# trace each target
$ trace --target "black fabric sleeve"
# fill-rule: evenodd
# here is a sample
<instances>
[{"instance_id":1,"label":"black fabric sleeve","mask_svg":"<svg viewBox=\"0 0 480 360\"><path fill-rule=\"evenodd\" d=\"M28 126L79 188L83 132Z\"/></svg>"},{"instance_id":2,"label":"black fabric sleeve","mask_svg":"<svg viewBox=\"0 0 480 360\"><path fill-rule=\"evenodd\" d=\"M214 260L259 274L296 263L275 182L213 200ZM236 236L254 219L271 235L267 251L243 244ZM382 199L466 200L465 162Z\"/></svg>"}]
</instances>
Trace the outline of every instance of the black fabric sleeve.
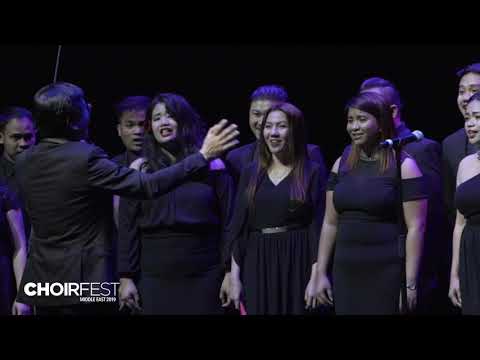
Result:
<instances>
[{"instance_id":1,"label":"black fabric sleeve","mask_svg":"<svg viewBox=\"0 0 480 360\"><path fill-rule=\"evenodd\" d=\"M336 186L338 183L338 174L333 172L330 172L329 177L327 181L326 187L326 191L334 191Z\"/></svg>"},{"instance_id":2,"label":"black fabric sleeve","mask_svg":"<svg viewBox=\"0 0 480 360\"><path fill-rule=\"evenodd\" d=\"M311 264L317 262L319 239L325 213L326 187L326 179L322 175L320 171L313 171L312 178L310 184L310 193L313 210L313 216L311 224L309 228L309 238L311 257Z\"/></svg>"},{"instance_id":3,"label":"black fabric sleeve","mask_svg":"<svg viewBox=\"0 0 480 360\"><path fill-rule=\"evenodd\" d=\"M3 209L2 209L4 213L8 212L8 211L21 208L21 204L18 197L16 193L9 188L8 186L4 185L1 190L1 195L3 199L2 203Z\"/></svg>"},{"instance_id":4,"label":"black fabric sleeve","mask_svg":"<svg viewBox=\"0 0 480 360\"><path fill-rule=\"evenodd\" d=\"M418 200L423 199L428 199L428 193L424 176L419 177L406 179L402 179L402 201L405 202Z\"/></svg>"},{"instance_id":5,"label":"black fabric sleeve","mask_svg":"<svg viewBox=\"0 0 480 360\"><path fill-rule=\"evenodd\" d=\"M209 164L200 152L189 156L182 161L169 167L150 174L141 173L132 169L120 166L109 159L106 153L98 147L90 153L88 160L88 181L92 187L108 190L115 194L126 197L141 199L149 199L158 197L170 191L195 173L204 168Z\"/></svg>"},{"instance_id":6,"label":"black fabric sleeve","mask_svg":"<svg viewBox=\"0 0 480 360\"><path fill-rule=\"evenodd\" d=\"M217 171L215 188L220 210L221 230L221 244L220 242L221 249L222 263L226 272L230 271L231 263L231 252L229 248L230 231L235 198L235 186L231 175L226 171Z\"/></svg>"},{"instance_id":7,"label":"black fabric sleeve","mask_svg":"<svg viewBox=\"0 0 480 360\"><path fill-rule=\"evenodd\" d=\"M241 173L237 189L234 206L235 206L233 213L232 218L227 249L227 254L231 254L239 266L242 267L244 252L248 235L248 201L246 192L250 179L252 167L248 167Z\"/></svg>"},{"instance_id":8,"label":"black fabric sleeve","mask_svg":"<svg viewBox=\"0 0 480 360\"><path fill-rule=\"evenodd\" d=\"M140 274L140 255L141 257L140 251L141 247L138 229L138 221L141 210L141 201L124 198L120 198L119 203L119 214L118 237L118 269L120 278L124 277L133 279L137 281Z\"/></svg>"},{"instance_id":9,"label":"black fabric sleeve","mask_svg":"<svg viewBox=\"0 0 480 360\"><path fill-rule=\"evenodd\" d=\"M326 179L328 175L328 170L325 163L323 155L319 147L320 146L315 145L310 147L309 156L310 160L319 165L319 167L320 175L319 173L320 178Z\"/></svg>"}]
</instances>

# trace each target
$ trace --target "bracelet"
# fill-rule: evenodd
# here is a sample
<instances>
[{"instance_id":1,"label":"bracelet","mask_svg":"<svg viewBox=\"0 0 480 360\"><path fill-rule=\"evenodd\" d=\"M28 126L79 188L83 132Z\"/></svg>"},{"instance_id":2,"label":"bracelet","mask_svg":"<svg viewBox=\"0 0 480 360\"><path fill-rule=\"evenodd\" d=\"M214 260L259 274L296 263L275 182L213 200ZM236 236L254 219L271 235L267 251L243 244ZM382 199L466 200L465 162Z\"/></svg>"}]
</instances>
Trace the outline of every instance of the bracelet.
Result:
<instances>
[{"instance_id":1,"label":"bracelet","mask_svg":"<svg viewBox=\"0 0 480 360\"><path fill-rule=\"evenodd\" d=\"M417 288L416 284L409 284L411 285L406 285L406 288L409 290L413 291L417 290Z\"/></svg>"}]
</instances>

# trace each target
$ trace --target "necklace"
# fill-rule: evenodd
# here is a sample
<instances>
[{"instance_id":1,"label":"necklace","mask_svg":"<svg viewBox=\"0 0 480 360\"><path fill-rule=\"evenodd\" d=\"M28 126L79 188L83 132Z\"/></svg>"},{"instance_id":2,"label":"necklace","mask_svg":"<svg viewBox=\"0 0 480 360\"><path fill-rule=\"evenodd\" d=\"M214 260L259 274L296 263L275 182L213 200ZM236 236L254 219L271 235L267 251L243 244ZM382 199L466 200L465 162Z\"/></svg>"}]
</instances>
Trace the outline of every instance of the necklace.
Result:
<instances>
[{"instance_id":1,"label":"necklace","mask_svg":"<svg viewBox=\"0 0 480 360\"><path fill-rule=\"evenodd\" d=\"M376 152L372 153L372 156L368 156L363 150L361 151L360 152L360 159L366 161L374 161L378 160L378 153Z\"/></svg>"}]
</instances>

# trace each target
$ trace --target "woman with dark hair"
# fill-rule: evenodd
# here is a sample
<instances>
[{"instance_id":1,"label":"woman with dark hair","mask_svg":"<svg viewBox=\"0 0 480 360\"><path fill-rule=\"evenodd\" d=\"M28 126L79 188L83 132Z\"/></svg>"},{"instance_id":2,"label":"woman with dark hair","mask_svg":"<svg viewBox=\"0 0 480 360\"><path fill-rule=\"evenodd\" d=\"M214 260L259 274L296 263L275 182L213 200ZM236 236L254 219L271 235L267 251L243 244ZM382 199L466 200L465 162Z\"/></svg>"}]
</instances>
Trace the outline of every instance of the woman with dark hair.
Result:
<instances>
[{"instance_id":1,"label":"woman with dark hair","mask_svg":"<svg viewBox=\"0 0 480 360\"><path fill-rule=\"evenodd\" d=\"M397 314L404 308L400 300L405 292L408 309L414 309L416 302L416 290L426 216L427 202L422 175L415 161L406 154L401 155L401 185L398 177L395 153L392 149L378 146L381 141L395 136L391 109L377 93L365 92L353 98L346 106L347 120L347 130L353 142L333 166L327 186L326 211L319 242L318 260L306 291L307 306L315 307L318 303L334 305L336 314ZM401 236L399 217L404 218L406 227L406 241ZM328 270L333 251L333 292L328 274ZM403 256L402 238L405 243L406 256Z\"/></svg>"},{"instance_id":2,"label":"woman with dark hair","mask_svg":"<svg viewBox=\"0 0 480 360\"><path fill-rule=\"evenodd\" d=\"M238 310L240 303L240 299L243 292L246 311L248 315L265 314L305 314L304 291L313 265L316 260L319 227L322 222L324 210L324 182L319 165L308 160L304 118L300 110L290 103L281 103L272 106L262 121L258 161L245 168L240 177L231 234L232 257L230 297Z\"/></svg>"},{"instance_id":3,"label":"woman with dark hair","mask_svg":"<svg viewBox=\"0 0 480 360\"><path fill-rule=\"evenodd\" d=\"M224 240L230 215L230 208L234 197L231 179L220 160L216 160L209 168L157 199L146 201L122 200L120 207L119 226L120 244L130 244L128 248L121 246L121 257L130 259L127 268L136 269L133 274L138 286L144 314L222 314L222 309L219 295L226 268L222 262ZM147 121L151 131L146 135L145 151L146 161L140 166L141 160L132 163L132 167L139 167L148 172L168 167L198 150L205 135L205 127L200 117L184 97L176 94L164 93L156 96L153 100L147 115ZM125 268L121 262L120 267L121 275Z\"/></svg>"},{"instance_id":4,"label":"woman with dark hair","mask_svg":"<svg viewBox=\"0 0 480 360\"><path fill-rule=\"evenodd\" d=\"M476 93L468 99L465 111L465 130L469 143L477 148L477 152L467 156L460 162L457 175L457 188L455 196L455 200L457 211L456 221L453 236L452 257L450 283L449 296L454 305L461 308L462 314L471 315L480 315L480 248L479 244L480 232L480 194L479 190L480 158L480 93Z\"/></svg>"}]
</instances>

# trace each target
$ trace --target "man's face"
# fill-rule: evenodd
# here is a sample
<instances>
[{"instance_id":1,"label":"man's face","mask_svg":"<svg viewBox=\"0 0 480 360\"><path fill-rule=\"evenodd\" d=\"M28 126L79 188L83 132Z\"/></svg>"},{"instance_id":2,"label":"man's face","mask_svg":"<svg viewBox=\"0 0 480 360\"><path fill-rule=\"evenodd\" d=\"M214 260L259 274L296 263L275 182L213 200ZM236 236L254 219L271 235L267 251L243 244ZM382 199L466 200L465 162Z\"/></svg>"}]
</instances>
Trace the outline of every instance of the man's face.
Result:
<instances>
[{"instance_id":1,"label":"man's face","mask_svg":"<svg viewBox=\"0 0 480 360\"><path fill-rule=\"evenodd\" d=\"M471 72L465 74L461 79L459 83L457 102L460 111L465 118L466 112L467 102L470 97L477 92L480 91L480 74Z\"/></svg>"},{"instance_id":2,"label":"man's face","mask_svg":"<svg viewBox=\"0 0 480 360\"><path fill-rule=\"evenodd\" d=\"M261 130L261 125L264 117L267 111L273 106L274 102L270 100L256 100L251 102L249 114L249 122L250 128L253 133L258 140L260 138Z\"/></svg>"},{"instance_id":3,"label":"man's face","mask_svg":"<svg viewBox=\"0 0 480 360\"><path fill-rule=\"evenodd\" d=\"M142 149L144 141L145 132L146 110L137 111L133 110L134 111L125 111L121 116L119 120L119 124L117 126L118 135L121 137L123 143L127 150L135 153L139 153Z\"/></svg>"},{"instance_id":4,"label":"man's face","mask_svg":"<svg viewBox=\"0 0 480 360\"><path fill-rule=\"evenodd\" d=\"M0 132L0 144L2 144L4 148L3 154L8 159L13 162L15 161L15 157L19 154L33 145L34 145L36 138L35 130L33 122L27 117L23 117L19 118L15 118L8 121L3 132Z\"/></svg>"}]
</instances>

